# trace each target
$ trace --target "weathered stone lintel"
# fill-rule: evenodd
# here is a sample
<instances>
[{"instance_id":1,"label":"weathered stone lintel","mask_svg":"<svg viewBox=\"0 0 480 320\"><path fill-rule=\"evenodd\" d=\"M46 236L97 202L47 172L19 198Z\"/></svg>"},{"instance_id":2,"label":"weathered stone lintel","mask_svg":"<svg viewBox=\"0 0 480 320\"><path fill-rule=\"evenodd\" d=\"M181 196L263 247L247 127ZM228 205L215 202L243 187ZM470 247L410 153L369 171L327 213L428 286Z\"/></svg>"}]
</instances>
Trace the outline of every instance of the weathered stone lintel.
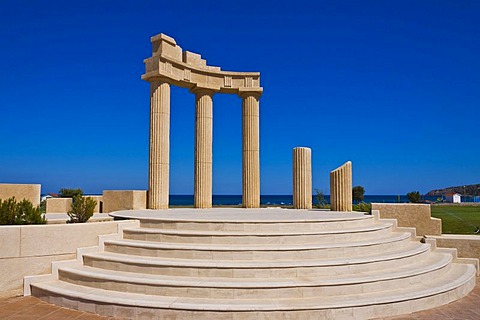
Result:
<instances>
[{"instance_id":1,"label":"weathered stone lintel","mask_svg":"<svg viewBox=\"0 0 480 320\"><path fill-rule=\"evenodd\" d=\"M214 66L208 66L206 60L201 58L200 54L187 51L182 51L181 47L177 45L174 39L164 34L160 34L151 38L153 49L152 57L145 59L144 61L146 68L145 74L142 75L142 79L149 82L158 81L158 78L167 78L172 84L191 89L196 86L214 86L219 88L219 92L226 93L239 93L240 88L251 89L261 89L260 84L260 72L244 72L222 71L220 67Z\"/></svg>"}]
</instances>

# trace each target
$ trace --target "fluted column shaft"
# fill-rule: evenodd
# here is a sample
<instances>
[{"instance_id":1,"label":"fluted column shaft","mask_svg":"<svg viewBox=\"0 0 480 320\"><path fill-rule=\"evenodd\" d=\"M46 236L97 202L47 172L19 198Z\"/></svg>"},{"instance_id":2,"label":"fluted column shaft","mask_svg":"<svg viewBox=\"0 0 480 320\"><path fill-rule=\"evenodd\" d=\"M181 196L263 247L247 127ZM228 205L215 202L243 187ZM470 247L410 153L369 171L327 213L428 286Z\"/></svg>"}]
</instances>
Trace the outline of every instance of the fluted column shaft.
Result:
<instances>
[{"instance_id":1,"label":"fluted column shaft","mask_svg":"<svg viewBox=\"0 0 480 320\"><path fill-rule=\"evenodd\" d=\"M243 207L248 208L260 208L260 174L259 151L259 94L250 92L246 92L241 95L243 100L242 103L242 199Z\"/></svg>"},{"instance_id":2,"label":"fluted column shaft","mask_svg":"<svg viewBox=\"0 0 480 320\"><path fill-rule=\"evenodd\" d=\"M331 211L352 211L352 163L349 161L340 167L330 172L330 193Z\"/></svg>"},{"instance_id":3,"label":"fluted column shaft","mask_svg":"<svg viewBox=\"0 0 480 320\"><path fill-rule=\"evenodd\" d=\"M169 154L170 148L169 144L170 130L170 86L168 82L164 81L159 81L150 83L150 135L149 158L148 200L148 209L163 209L168 208L169 202Z\"/></svg>"},{"instance_id":4,"label":"fluted column shaft","mask_svg":"<svg viewBox=\"0 0 480 320\"><path fill-rule=\"evenodd\" d=\"M298 147L293 149L293 207L296 209L312 209L312 180L311 157L311 149L304 147Z\"/></svg>"},{"instance_id":5,"label":"fluted column shaft","mask_svg":"<svg viewBox=\"0 0 480 320\"><path fill-rule=\"evenodd\" d=\"M195 208L212 208L212 148L213 126L213 105L212 101L213 91L204 89L198 89L193 91L196 95L196 109L195 132L195 148L194 171L194 204Z\"/></svg>"}]
</instances>

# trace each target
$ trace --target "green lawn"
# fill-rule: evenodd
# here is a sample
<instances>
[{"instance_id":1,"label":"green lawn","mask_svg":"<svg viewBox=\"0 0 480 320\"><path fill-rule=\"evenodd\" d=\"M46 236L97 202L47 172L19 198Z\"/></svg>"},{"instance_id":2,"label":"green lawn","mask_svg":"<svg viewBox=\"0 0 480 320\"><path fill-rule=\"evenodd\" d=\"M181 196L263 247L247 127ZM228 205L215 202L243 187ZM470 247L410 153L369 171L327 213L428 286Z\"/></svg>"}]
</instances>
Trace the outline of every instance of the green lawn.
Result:
<instances>
[{"instance_id":1,"label":"green lawn","mask_svg":"<svg viewBox=\"0 0 480 320\"><path fill-rule=\"evenodd\" d=\"M476 227L480 227L480 206L470 206L448 205L431 205L431 213L432 217L438 218L442 219L442 233L447 234L475 234Z\"/></svg>"}]
</instances>

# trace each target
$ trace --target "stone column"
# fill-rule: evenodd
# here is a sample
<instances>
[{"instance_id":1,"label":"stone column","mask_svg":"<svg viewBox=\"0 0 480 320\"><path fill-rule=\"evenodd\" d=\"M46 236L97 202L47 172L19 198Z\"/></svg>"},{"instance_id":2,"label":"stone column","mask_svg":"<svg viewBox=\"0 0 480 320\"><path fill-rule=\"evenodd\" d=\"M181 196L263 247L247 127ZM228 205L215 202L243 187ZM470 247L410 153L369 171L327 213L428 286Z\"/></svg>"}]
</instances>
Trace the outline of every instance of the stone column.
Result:
<instances>
[{"instance_id":1,"label":"stone column","mask_svg":"<svg viewBox=\"0 0 480 320\"><path fill-rule=\"evenodd\" d=\"M311 149L304 147L298 147L293 149L293 207L296 209L312 209L312 181L311 158Z\"/></svg>"},{"instance_id":2,"label":"stone column","mask_svg":"<svg viewBox=\"0 0 480 320\"><path fill-rule=\"evenodd\" d=\"M349 161L340 167L330 172L330 193L331 211L352 211L352 163Z\"/></svg>"},{"instance_id":3,"label":"stone column","mask_svg":"<svg viewBox=\"0 0 480 320\"><path fill-rule=\"evenodd\" d=\"M260 208L260 175L259 152L259 101L260 93L256 92L244 92L240 94L243 100L242 103L242 204L244 208Z\"/></svg>"},{"instance_id":4,"label":"stone column","mask_svg":"<svg viewBox=\"0 0 480 320\"><path fill-rule=\"evenodd\" d=\"M191 91L196 94L196 109L195 132L195 147L194 170L194 208L212 208L212 154L213 120L213 110L212 97L215 91L197 88Z\"/></svg>"},{"instance_id":5,"label":"stone column","mask_svg":"<svg viewBox=\"0 0 480 320\"><path fill-rule=\"evenodd\" d=\"M150 83L150 137L149 160L148 198L148 209L164 209L168 208L169 202L169 155L170 117L170 84L164 79Z\"/></svg>"}]
</instances>

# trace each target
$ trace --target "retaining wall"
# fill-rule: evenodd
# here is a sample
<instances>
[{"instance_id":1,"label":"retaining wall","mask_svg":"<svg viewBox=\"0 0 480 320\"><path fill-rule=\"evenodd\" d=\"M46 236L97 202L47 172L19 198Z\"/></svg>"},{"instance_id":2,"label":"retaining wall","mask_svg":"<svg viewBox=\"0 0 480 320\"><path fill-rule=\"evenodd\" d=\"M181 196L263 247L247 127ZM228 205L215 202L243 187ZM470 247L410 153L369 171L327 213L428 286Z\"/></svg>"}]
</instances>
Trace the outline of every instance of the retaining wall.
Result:
<instances>
[{"instance_id":1,"label":"retaining wall","mask_svg":"<svg viewBox=\"0 0 480 320\"><path fill-rule=\"evenodd\" d=\"M119 223L125 223L121 221L75 224L47 225L5 226L0 226L0 297L11 297L23 294L23 277L29 275L51 274L51 262L76 258L76 248L98 245L98 235L117 233Z\"/></svg>"},{"instance_id":2,"label":"retaining wall","mask_svg":"<svg viewBox=\"0 0 480 320\"><path fill-rule=\"evenodd\" d=\"M0 199L5 200L11 197L15 197L16 201L20 201L24 199L31 201L34 206L38 206L40 204L40 200L41 184L8 184L0 183Z\"/></svg>"},{"instance_id":3,"label":"retaining wall","mask_svg":"<svg viewBox=\"0 0 480 320\"><path fill-rule=\"evenodd\" d=\"M399 203L401 204L391 203L372 203L372 210L379 210L381 218L392 219L397 219L398 227L415 227L417 236L430 235L442 235L442 228L441 219L433 218L431 216L430 204L407 204Z\"/></svg>"}]
</instances>

